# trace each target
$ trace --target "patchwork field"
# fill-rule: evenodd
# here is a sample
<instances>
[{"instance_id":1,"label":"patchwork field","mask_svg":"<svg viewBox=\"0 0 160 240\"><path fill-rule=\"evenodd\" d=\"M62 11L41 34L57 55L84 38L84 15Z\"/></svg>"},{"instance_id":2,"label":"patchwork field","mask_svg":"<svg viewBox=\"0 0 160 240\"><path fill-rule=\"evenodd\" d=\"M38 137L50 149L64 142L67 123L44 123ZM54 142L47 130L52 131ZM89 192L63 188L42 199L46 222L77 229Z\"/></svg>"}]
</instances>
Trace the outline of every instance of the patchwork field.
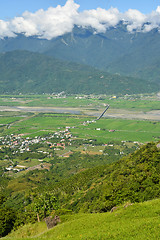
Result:
<instances>
[{"instance_id":1,"label":"patchwork field","mask_svg":"<svg viewBox=\"0 0 160 240\"><path fill-rule=\"evenodd\" d=\"M128 96L116 98L105 96L50 96L46 95L38 96L0 96L0 147L7 147L23 152L23 148L29 158L29 162L25 160L26 156L22 157L15 157L15 152L12 157L5 157L5 152L0 162L0 166L7 167L14 161L14 165L23 165L27 168L35 166L39 167L41 163L39 159L40 152L47 153L42 156L44 161L50 162L50 155L56 154L61 157L69 157L72 153L77 152L84 154L97 155L108 154L105 150L106 145L111 144L111 148L115 155L112 158L118 159L116 155L125 152L125 155L131 151L128 148L133 150L139 145L147 142L160 140L160 115L156 115L156 120L151 120L150 117L155 118L155 112L160 111L158 108L160 102L158 96ZM43 147L38 147L36 151L38 155L29 155L29 151L35 152L35 149L30 147L35 142L38 137L38 142L43 142ZM101 119L97 121L97 117L104 111L105 107L109 103L110 107ZM51 144L49 139L48 144L44 146L43 136L50 139L51 134L53 139ZM128 146L126 151L123 146L123 142L129 143L133 146ZM143 119L137 119L140 115ZM27 143L29 140L34 142ZM4 136L8 136L9 140ZM25 149L23 146L25 142ZM7 106L1 106L5 104Z\"/></svg>"},{"instance_id":2,"label":"patchwork field","mask_svg":"<svg viewBox=\"0 0 160 240\"><path fill-rule=\"evenodd\" d=\"M66 126L70 127L70 132L72 133L73 137L91 139L89 138L95 139L99 142L107 143L109 141L114 140L137 141L141 142L154 141L159 139L160 135L160 121L135 120L119 119L103 118L96 122L86 123L87 120L96 120L92 117L85 117L81 115L63 114L49 113L51 114L33 113L29 116L26 112L22 117L21 113L15 115L14 117L11 111L11 115L5 116L0 115L0 135L2 136L12 134L16 135L21 134L21 136L30 137L41 136L58 131L64 130Z\"/></svg>"},{"instance_id":3,"label":"patchwork field","mask_svg":"<svg viewBox=\"0 0 160 240\"><path fill-rule=\"evenodd\" d=\"M38 201L36 197L41 190L44 194L40 197L45 197L45 190L54 192L61 205L61 224L51 230L47 231L44 221L39 223L26 225L10 235L5 239L26 239L30 237L34 239L139 239L158 239L159 215L159 200L149 201L143 204L134 202L159 197L159 189L154 185L159 183L159 168L151 168L151 163L158 164L158 153L157 144L160 140L160 110L159 99L157 95L144 96L125 96L121 97L109 96L43 96L0 96L0 166L2 182L8 196L4 201L7 206L12 206L17 215L16 222L20 228L20 223L26 217L21 218L22 212L35 222L37 217L34 208L34 201ZM102 118L98 119L109 103L109 108ZM28 202L26 207L32 212L24 211L25 196ZM118 206L115 212L102 213L110 210L113 206ZM136 158L138 151L142 157L142 162ZM120 187L124 187L124 197L119 191ZM41 221L45 215L40 207ZM133 196L129 199L127 186ZM140 164L134 171L135 161ZM153 182L145 179L152 175ZM142 189L146 189L142 199L141 194ZM73 212L70 216L67 211L62 215L63 210ZM140 188L140 194L137 201L137 194ZM113 193L117 194L112 201ZM137 175L140 182L136 183ZM106 173L112 171L111 176ZM81 214L87 212L93 214ZM27 220L22 224L28 224ZM48 215L53 213L48 211ZM134 155L136 160L132 159Z\"/></svg>"},{"instance_id":4,"label":"patchwork field","mask_svg":"<svg viewBox=\"0 0 160 240\"><path fill-rule=\"evenodd\" d=\"M147 96L143 95L127 96L116 97L108 96L54 96L50 95L32 96L0 96L0 135L15 134L15 135L20 134L25 136L33 137L39 135L43 135L63 129L67 126L71 127L71 132L74 137L83 138L95 138L98 142L101 141L105 143L111 140L116 140L137 141L144 142L158 140L160 136L160 102L158 96L154 95ZM84 122L96 120L97 117L102 113L105 108L106 104L109 104L110 106L103 118L98 121L88 124L84 124Z\"/></svg>"}]
</instances>

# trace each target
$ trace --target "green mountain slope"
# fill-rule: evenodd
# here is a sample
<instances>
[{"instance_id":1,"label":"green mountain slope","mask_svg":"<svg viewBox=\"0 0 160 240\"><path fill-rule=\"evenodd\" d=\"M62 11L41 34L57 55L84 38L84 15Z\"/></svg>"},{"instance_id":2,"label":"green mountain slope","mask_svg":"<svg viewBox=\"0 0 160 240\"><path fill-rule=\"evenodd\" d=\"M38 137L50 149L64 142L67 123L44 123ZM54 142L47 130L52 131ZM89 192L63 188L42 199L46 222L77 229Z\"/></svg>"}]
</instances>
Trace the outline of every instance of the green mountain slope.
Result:
<instances>
[{"instance_id":1,"label":"green mountain slope","mask_svg":"<svg viewBox=\"0 0 160 240\"><path fill-rule=\"evenodd\" d=\"M51 172L34 170L23 176L23 182L21 176L14 179L8 179L7 176L1 176L3 183L0 196L0 225L5 227L0 229L0 233L3 236L13 228L28 223L37 222L37 213L42 221L45 216L52 214L64 215L68 213L97 213L110 211L114 207L116 207L128 202L131 203L142 202L159 198L160 196L160 149L153 143L149 143L127 157L125 157L115 163L95 167L87 170L81 169L79 172L68 178L64 177L61 181L55 181L51 179L57 177ZM13 189L15 181L18 189ZM29 183L30 189L28 192L27 187ZM19 188L23 186L23 191ZM8 180L9 181L8 188L7 185ZM76 160L78 161L78 156ZM159 216L159 211L157 213Z\"/></svg>"},{"instance_id":2,"label":"green mountain slope","mask_svg":"<svg viewBox=\"0 0 160 240\"><path fill-rule=\"evenodd\" d=\"M108 165L87 170L75 175L69 179L54 187L54 192L56 188L58 193L62 198L62 203L64 203L61 191L67 200L68 199L64 206L75 211L101 212L110 210L114 206L121 204L125 201L137 202L141 202L152 199L160 197L160 152L157 148L154 143L149 143L128 157L124 158L113 164Z\"/></svg>"},{"instance_id":3,"label":"green mountain slope","mask_svg":"<svg viewBox=\"0 0 160 240\"><path fill-rule=\"evenodd\" d=\"M159 229L159 221L160 203L160 199L137 204L130 205L126 204L119 207L112 213L90 214L79 214L61 217L61 223L57 226L50 230L47 230L44 222L33 224L29 224L10 234L3 239L12 239L16 240L21 239L36 239L40 240L42 239L53 240L57 239L74 240L84 239L97 240L113 239L122 240L126 239L128 240L132 239L139 240L151 239L155 240L159 239L160 230Z\"/></svg>"},{"instance_id":4,"label":"green mountain slope","mask_svg":"<svg viewBox=\"0 0 160 240\"><path fill-rule=\"evenodd\" d=\"M101 93L110 94L126 94L135 93L152 92L157 91L158 87L157 83L152 85L150 81L144 81L136 78L124 77L119 75L115 75L100 71L88 66L69 62L60 61L44 55L37 53L30 52L26 51L12 51L0 55L0 82L1 84L0 93L48 93L65 91L67 93L83 93L87 94L90 93L103 94Z\"/></svg>"},{"instance_id":5,"label":"green mountain slope","mask_svg":"<svg viewBox=\"0 0 160 240\"><path fill-rule=\"evenodd\" d=\"M135 32L131 33L127 31L126 25L120 23L114 28L110 28L104 33L94 34L94 29L90 28L80 28L76 26L71 33L66 34L60 37L54 38L52 40L38 39L36 36L32 37L26 37L20 34L15 38L6 38L0 40L0 52L4 52L16 50L25 50L42 53L58 59L70 61L88 65L114 73L118 73L125 75L141 78L148 79L152 82L156 81L159 84L159 74L160 50L159 46L160 36L158 29L154 29L151 31L146 33L142 32ZM150 71L147 73L147 68Z\"/></svg>"},{"instance_id":6,"label":"green mountain slope","mask_svg":"<svg viewBox=\"0 0 160 240\"><path fill-rule=\"evenodd\" d=\"M159 32L155 29L151 31L153 32L145 33L146 34L138 33L133 35L133 41L128 52L124 52L123 56L117 57L116 61L112 61L106 68L107 71L114 73L116 72L125 75L137 77L137 76L144 79L150 79L153 83L155 80L158 84L160 81L159 75L160 59L160 50L159 46L160 36Z\"/></svg>"},{"instance_id":7,"label":"green mountain slope","mask_svg":"<svg viewBox=\"0 0 160 240\"><path fill-rule=\"evenodd\" d=\"M91 28L80 28L75 26L72 32L64 35L60 37L54 38L49 41L45 39L39 39L35 36L36 37L26 37L20 34L15 38L5 38L4 40L0 40L0 52L6 52L16 50L25 50L42 53L62 60L66 60L83 64L85 64L100 68L101 69L105 69L107 65L126 53L127 53L130 48L130 42L133 37L122 23L115 28L108 29L106 33L98 34L94 34L95 30Z\"/></svg>"}]
</instances>

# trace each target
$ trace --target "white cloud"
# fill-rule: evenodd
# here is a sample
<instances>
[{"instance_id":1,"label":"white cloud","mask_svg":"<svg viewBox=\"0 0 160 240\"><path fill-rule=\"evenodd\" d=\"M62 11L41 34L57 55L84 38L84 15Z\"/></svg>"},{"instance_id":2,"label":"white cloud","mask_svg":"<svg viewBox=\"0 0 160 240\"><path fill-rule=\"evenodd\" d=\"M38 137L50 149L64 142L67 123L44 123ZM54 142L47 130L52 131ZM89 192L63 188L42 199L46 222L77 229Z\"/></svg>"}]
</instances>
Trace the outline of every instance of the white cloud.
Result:
<instances>
[{"instance_id":1,"label":"white cloud","mask_svg":"<svg viewBox=\"0 0 160 240\"><path fill-rule=\"evenodd\" d=\"M45 38L49 40L55 37L60 36L64 34L72 31L75 24L84 28L91 27L95 29L95 32L104 32L111 26L115 27L122 20L127 26L128 31L132 32L134 30L146 32L160 26L160 6L154 11L149 14L143 14L137 10L129 9L126 13L121 13L115 8L111 8L107 10L100 8L90 10L86 10L82 12L78 12L79 5L74 2L74 0L68 0L64 6L59 5L55 8L51 7L45 11L41 9L34 13L29 12L27 11L23 13L21 17L16 17L10 21L6 21L0 20L0 38L9 37L15 37L17 33L22 33L26 36L32 36L36 35L40 38Z\"/></svg>"},{"instance_id":2,"label":"white cloud","mask_svg":"<svg viewBox=\"0 0 160 240\"><path fill-rule=\"evenodd\" d=\"M37 27L36 29L36 24L30 19L26 19L23 17L19 17L15 18L11 21L10 26L10 28L14 31L12 32L19 33L23 33L27 36L35 35L38 34Z\"/></svg>"},{"instance_id":3,"label":"white cloud","mask_svg":"<svg viewBox=\"0 0 160 240\"><path fill-rule=\"evenodd\" d=\"M14 31L10 30L10 23L8 22L6 22L2 20L0 20L0 38L4 39L2 38L7 37L15 37L16 35L12 32Z\"/></svg>"},{"instance_id":4,"label":"white cloud","mask_svg":"<svg viewBox=\"0 0 160 240\"><path fill-rule=\"evenodd\" d=\"M147 22L150 24L145 24L144 29L144 31L148 31L147 32L152 30L152 29L156 28L160 29L160 6L158 6L156 10L157 11L152 11L151 13L147 15Z\"/></svg>"},{"instance_id":5,"label":"white cloud","mask_svg":"<svg viewBox=\"0 0 160 240\"><path fill-rule=\"evenodd\" d=\"M79 14L76 19L75 24L79 25L83 27L93 27L98 32L105 32L108 27L117 25L120 20L120 15L119 11L115 8L112 8L107 11L107 10L99 8L95 9L97 10L91 10L85 11Z\"/></svg>"},{"instance_id":6,"label":"white cloud","mask_svg":"<svg viewBox=\"0 0 160 240\"><path fill-rule=\"evenodd\" d=\"M79 6L79 5L75 4L73 0L68 0L65 6L63 6L63 7L59 5L55 8L51 7L46 11L42 9L34 13L27 12L27 11L23 13L22 17L17 17L13 19L10 23L11 27L15 33L23 33L27 36L30 36L37 35L40 37L48 39L62 35L68 32L71 32L74 26L74 17L78 14L77 10Z\"/></svg>"},{"instance_id":7,"label":"white cloud","mask_svg":"<svg viewBox=\"0 0 160 240\"><path fill-rule=\"evenodd\" d=\"M128 31L132 31L131 32L134 30L141 30L142 27L144 23L145 23L147 18L146 19L146 15L143 14L137 10L133 9L129 9L128 11L124 13L124 21L126 22Z\"/></svg>"}]
</instances>

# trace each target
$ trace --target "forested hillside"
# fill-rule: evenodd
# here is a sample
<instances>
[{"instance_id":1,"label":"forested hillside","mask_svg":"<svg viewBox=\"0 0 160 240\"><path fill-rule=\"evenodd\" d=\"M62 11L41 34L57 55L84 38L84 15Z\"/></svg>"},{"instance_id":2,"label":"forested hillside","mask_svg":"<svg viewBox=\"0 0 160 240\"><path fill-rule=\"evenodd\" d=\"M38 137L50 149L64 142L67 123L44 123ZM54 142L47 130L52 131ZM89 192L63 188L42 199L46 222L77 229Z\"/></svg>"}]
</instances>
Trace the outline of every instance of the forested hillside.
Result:
<instances>
[{"instance_id":1,"label":"forested hillside","mask_svg":"<svg viewBox=\"0 0 160 240\"><path fill-rule=\"evenodd\" d=\"M156 28L148 32L136 32L138 31L129 32L126 25L120 22L117 26L108 28L105 33L100 33L94 34L94 29L90 28L83 28L75 26L72 32L49 40L45 39L40 39L36 36L32 37L26 37L20 33L14 38L8 38L0 39L0 53L17 50L25 50L42 53L57 59L93 66L104 71L141 78L145 80L150 80L152 83L157 82L159 85L159 78L160 54L159 45L160 35L158 29Z\"/></svg>"},{"instance_id":2,"label":"forested hillside","mask_svg":"<svg viewBox=\"0 0 160 240\"><path fill-rule=\"evenodd\" d=\"M42 55L42 54L25 51L15 51L11 52L4 53L0 55L0 79L1 85L0 92L1 94L8 93L10 94L15 93L39 93L37 94L46 93L60 92L64 91L69 94L74 93L81 93L88 94L92 93L99 94L126 94L148 92L156 92L158 88L158 84L154 84L149 81L145 80L141 80L137 78L133 78L110 74L87 66L69 62L57 60L47 56Z\"/></svg>"},{"instance_id":3,"label":"forested hillside","mask_svg":"<svg viewBox=\"0 0 160 240\"><path fill-rule=\"evenodd\" d=\"M150 143L144 146L139 150L127 157L123 158L117 162L113 164L94 168L80 173L74 176L70 179L62 183L62 185L58 185L57 190L61 189L59 193L61 195L62 191L66 199L66 194L70 201L65 205L66 207L75 211L81 211L98 212L109 211L112 207L120 204L125 201L136 202L142 202L147 200L156 198L160 197L160 172L159 168L160 162L160 152L157 148L154 143ZM55 186L54 189L55 192Z\"/></svg>"},{"instance_id":4,"label":"forested hillside","mask_svg":"<svg viewBox=\"0 0 160 240\"><path fill-rule=\"evenodd\" d=\"M74 213L82 212L89 213L110 211L112 207L120 205L126 202L134 203L154 199L160 197L160 172L159 167L160 155L160 151L154 143L148 143L132 154L119 160L118 162L80 171L72 176L57 181L56 176L50 168L50 171L36 171L30 172L22 178L20 177L12 180L5 175L1 176L1 205L0 209L1 213L1 231L1 236L3 236L9 232L12 228L28 222L33 222L37 221L37 213L41 220L46 216L54 212L59 215L75 212ZM19 184L15 189L14 187L14 182L18 180ZM30 191L26 190L28 185L30 186ZM23 188L18 189L22 184ZM6 223L8 224L6 229Z\"/></svg>"}]
</instances>

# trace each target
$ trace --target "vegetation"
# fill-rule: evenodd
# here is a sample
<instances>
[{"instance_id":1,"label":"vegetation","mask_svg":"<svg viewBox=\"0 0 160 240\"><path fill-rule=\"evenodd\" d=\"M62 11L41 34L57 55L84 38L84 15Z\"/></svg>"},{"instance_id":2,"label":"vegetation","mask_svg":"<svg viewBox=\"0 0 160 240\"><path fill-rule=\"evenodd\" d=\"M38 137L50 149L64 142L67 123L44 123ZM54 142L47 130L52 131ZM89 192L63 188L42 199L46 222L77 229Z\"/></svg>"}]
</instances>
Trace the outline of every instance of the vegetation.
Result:
<instances>
[{"instance_id":1,"label":"vegetation","mask_svg":"<svg viewBox=\"0 0 160 240\"><path fill-rule=\"evenodd\" d=\"M152 219L156 227L156 220L159 210L150 213L150 223L146 221L146 207L144 207L143 216L139 212L139 203L150 204L149 200L160 198L160 174L159 162L160 158L159 139L159 121L145 121L103 118L95 122L95 118L80 114L37 113L23 112L2 112L0 118L1 129L0 138L0 224L0 237L5 236L12 231L8 237L17 239L21 237L25 238L30 236L36 239L36 234L40 238L56 239L61 238L78 239L80 233L82 238L94 239L93 236L98 236L100 240L108 237L118 239L119 235L124 239L137 238L143 239L149 231L151 239L156 239L156 229L144 231L141 238L137 235L139 227L138 220L144 225L149 224L153 227ZM85 106L89 101L93 103L91 107L107 103L107 99L102 99L104 95L99 98L91 99L74 99L70 97L61 100L70 102L74 105L77 100ZM43 221L45 217L59 215L62 223L52 230L47 231ZM37 101L38 96L33 96L30 102L28 97L21 96L18 100L25 104ZM134 218L130 221L129 229L135 229L127 233L127 228L129 213L127 214L128 209L132 209ZM100 220L105 224L102 228L113 229L115 233L98 230ZM0 101L17 99L13 97L3 96ZM118 221L121 231L113 227L114 221ZM90 227L84 227L86 219L90 219ZM109 100L122 103L125 99ZM45 234L40 236L40 225ZM41 102L46 101L46 96L42 96ZM57 104L62 104L56 97ZM153 139L155 142L144 143ZM76 230L78 225L81 233ZM93 231L86 231L94 227ZM129 107L133 106L128 102ZM108 213L112 209L113 213ZM87 121L89 119L94 121Z\"/></svg>"},{"instance_id":2,"label":"vegetation","mask_svg":"<svg viewBox=\"0 0 160 240\"><path fill-rule=\"evenodd\" d=\"M131 204L125 203L117 208L113 213L107 213L85 214L80 214L61 216L61 223L53 229L48 231L44 222L33 224L29 224L10 234L3 239L16 239L14 240L23 239L40 239L38 240L45 239L49 240L58 239L71 239L76 240L83 239L91 239L95 240L99 239L103 240L108 239L115 239L119 240L128 239L128 240L132 239L141 240L150 239L157 240L159 237L159 219L160 203L159 199L136 204Z\"/></svg>"},{"instance_id":3,"label":"vegetation","mask_svg":"<svg viewBox=\"0 0 160 240\"><path fill-rule=\"evenodd\" d=\"M156 114L159 110L159 95L152 94L159 91L159 35L156 29L147 33L128 34L126 26L120 23L117 27L108 29L106 33L93 34L93 29L84 29L75 27L72 33L49 41L33 37L27 38L23 34L11 39L7 38L0 40L0 80L1 84L0 95L1 112L0 117L0 237L7 239L76 239L159 239L160 187L160 146L159 142L160 122ZM56 227L47 231L44 218L59 215L62 222ZM111 105L109 109L110 113L117 112L125 119L111 118L112 114L105 118L96 121L97 116L103 111L107 104ZM142 118L147 120L137 120L137 116L141 114ZM131 120L127 116L136 113ZM32 94L40 94L47 93L41 96ZM151 117L149 111L155 114ZM141 94L147 92L151 95ZM79 94L70 96L67 94ZM83 65L87 63L91 66Z\"/></svg>"},{"instance_id":4,"label":"vegetation","mask_svg":"<svg viewBox=\"0 0 160 240\"><path fill-rule=\"evenodd\" d=\"M159 91L159 86L157 89L153 88L153 84L157 83L159 85L159 71L160 57L159 43L160 37L158 29L147 32L141 32L133 31L131 35L127 30L127 26L120 23L114 28L108 28L105 33L94 34L94 29L90 28L86 28L86 29L75 26L72 33L69 33L57 38L55 38L49 41L45 39L41 39L34 37L26 37L20 33L16 38L6 38L0 40L0 52L2 53L15 50L27 50L33 52L38 52L48 56L48 55L55 58L72 62L76 62L82 64L86 64L102 70L108 71L115 74L121 74L127 76L137 77L142 79L141 89L144 89L142 85L150 84L150 88L155 91ZM32 71L34 65L35 69L37 68L35 61L32 67L31 65L30 67ZM21 73L20 69L16 69L18 77ZM121 84L124 88L125 83L121 77L122 82ZM126 89L132 88L130 84ZM118 87L122 92L123 88L119 88L119 83ZM30 78L27 80L30 81L34 79ZM19 62L24 62L20 60ZM61 77L62 73L60 73Z\"/></svg>"},{"instance_id":5,"label":"vegetation","mask_svg":"<svg viewBox=\"0 0 160 240\"><path fill-rule=\"evenodd\" d=\"M156 198L160 196L159 175L159 159L160 153L154 144L148 144L126 158L123 158L117 162L111 165L107 165L102 167L98 167L87 170L77 174L57 186L58 194L63 193L62 200L64 195L66 200L68 195L69 202L65 205L71 209L77 212L78 211L101 212L110 210L114 206L121 204L125 201L138 202L144 201ZM54 189L55 192L55 186Z\"/></svg>"},{"instance_id":6,"label":"vegetation","mask_svg":"<svg viewBox=\"0 0 160 240\"><path fill-rule=\"evenodd\" d=\"M19 51L8 52L0 55L0 71L1 73L0 78L1 86L0 93L3 94L32 93L37 94L47 93L60 92L64 91L70 94L76 93L76 94L80 93L87 94L91 93L100 94L119 94L117 93L126 94L134 93L151 92L156 92L158 88L158 84L154 83L150 84L150 81L145 80L145 84L137 78L123 77L118 75L114 75L94 69L94 68L74 63L66 62L54 59L50 57L42 55L42 54L19 50Z\"/></svg>"},{"instance_id":7,"label":"vegetation","mask_svg":"<svg viewBox=\"0 0 160 240\"><path fill-rule=\"evenodd\" d=\"M70 210L75 213L82 212L94 213L95 212L105 212L110 211L112 207L120 205L125 202L129 202L133 203L146 201L160 197L160 181L159 164L160 152L154 143L148 143L129 156L123 158L117 162L81 171L69 177L63 175L59 180L54 177L54 173L55 169L51 169L50 172L45 171L41 173L37 170L29 173L10 182L3 192L2 196L4 200L1 205L1 212L3 212L9 208L17 215L12 218L16 222L12 225L16 227L22 224L36 221L37 217L36 212L41 220L47 215L49 215L53 212L59 211L59 213L66 212ZM19 188L13 191L13 183L18 180L19 184ZM23 186L23 190L19 193L21 182ZM28 188L26 184L28 182L30 187ZM3 194L8 197L4 199ZM4 222L4 218L0 221ZM59 172L56 173L61 173L61 169ZM68 169L65 166L64 169ZM31 186L33 190L31 192Z\"/></svg>"},{"instance_id":8,"label":"vegetation","mask_svg":"<svg viewBox=\"0 0 160 240\"><path fill-rule=\"evenodd\" d=\"M99 109L104 110L105 104L109 104L111 109L120 109L142 111L146 112L153 110L159 110L159 97L155 94L141 94L127 95L119 94L115 99L113 95L99 94L101 95L82 95L84 94L76 95L66 95L64 92L62 95L56 94L31 95L0 95L0 106L10 106L41 107L52 107L56 109L57 107L62 108L72 108L73 112L75 110L83 111L86 109L91 110L95 109L95 111ZM8 113L3 111L2 113L5 117ZM12 114L16 115L16 112L12 113ZM26 114L31 114L30 112Z\"/></svg>"}]
</instances>

